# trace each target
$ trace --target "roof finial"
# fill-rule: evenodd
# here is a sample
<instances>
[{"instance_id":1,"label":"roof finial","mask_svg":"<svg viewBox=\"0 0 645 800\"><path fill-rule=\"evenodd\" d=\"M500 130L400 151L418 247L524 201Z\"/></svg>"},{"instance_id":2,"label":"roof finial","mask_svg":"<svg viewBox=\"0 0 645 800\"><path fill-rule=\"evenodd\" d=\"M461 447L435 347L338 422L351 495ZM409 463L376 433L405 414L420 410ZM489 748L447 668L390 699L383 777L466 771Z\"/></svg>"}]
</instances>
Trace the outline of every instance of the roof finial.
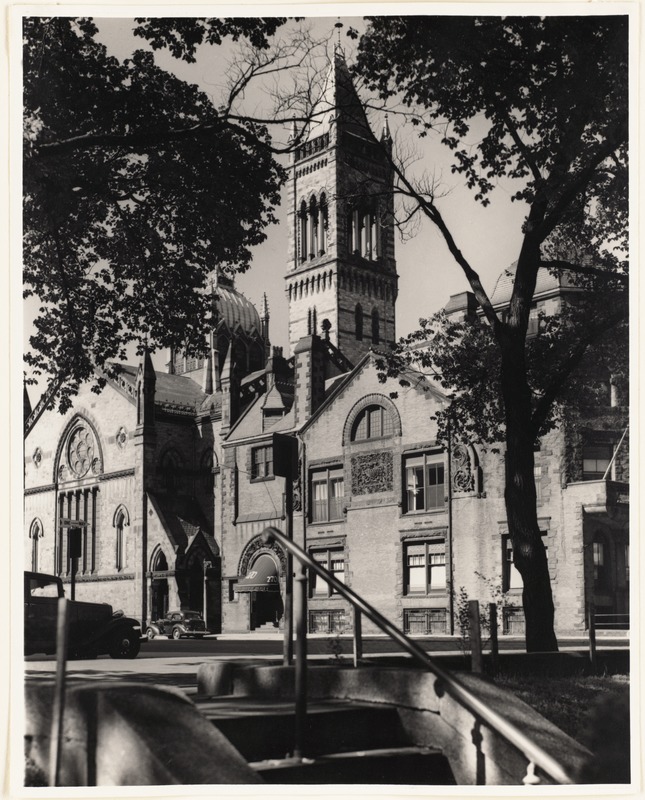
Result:
<instances>
[{"instance_id":1,"label":"roof finial","mask_svg":"<svg viewBox=\"0 0 645 800\"><path fill-rule=\"evenodd\" d=\"M385 114L382 132L381 141L387 143L391 142L392 139L389 127L388 114L387 111Z\"/></svg>"},{"instance_id":2,"label":"roof finial","mask_svg":"<svg viewBox=\"0 0 645 800\"><path fill-rule=\"evenodd\" d=\"M339 53L342 54L341 39L341 35L340 31L344 26L342 22L340 21L340 17L338 17L334 27L336 28L337 32L337 41L334 46L334 52L335 54Z\"/></svg>"}]
</instances>

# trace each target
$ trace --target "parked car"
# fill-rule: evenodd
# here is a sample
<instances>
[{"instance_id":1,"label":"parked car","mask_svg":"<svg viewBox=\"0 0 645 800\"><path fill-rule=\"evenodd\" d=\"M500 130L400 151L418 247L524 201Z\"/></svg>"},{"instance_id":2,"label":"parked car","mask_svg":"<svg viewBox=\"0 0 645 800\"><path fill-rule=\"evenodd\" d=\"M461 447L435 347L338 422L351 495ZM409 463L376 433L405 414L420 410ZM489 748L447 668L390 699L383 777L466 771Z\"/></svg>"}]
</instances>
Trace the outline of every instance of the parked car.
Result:
<instances>
[{"instance_id":1,"label":"parked car","mask_svg":"<svg viewBox=\"0 0 645 800\"><path fill-rule=\"evenodd\" d=\"M135 658L139 652L141 640L141 624L134 619L124 616L123 611L114 611L110 604L79 601L70 601L68 607L69 632L68 641L68 657L93 657L107 653L113 658ZM64 588L61 578L52 575L25 571L24 576L24 651L26 656L37 653L52 654L56 652L57 634L58 599L64 597Z\"/></svg>"},{"instance_id":2,"label":"parked car","mask_svg":"<svg viewBox=\"0 0 645 800\"><path fill-rule=\"evenodd\" d=\"M151 640L158 636L166 636L172 639L179 639L183 637L191 637L199 639L210 632L206 630L205 623L200 612L188 610L182 611L174 611L168 612L164 618L151 622L147 628L146 633L147 638Z\"/></svg>"}]
</instances>

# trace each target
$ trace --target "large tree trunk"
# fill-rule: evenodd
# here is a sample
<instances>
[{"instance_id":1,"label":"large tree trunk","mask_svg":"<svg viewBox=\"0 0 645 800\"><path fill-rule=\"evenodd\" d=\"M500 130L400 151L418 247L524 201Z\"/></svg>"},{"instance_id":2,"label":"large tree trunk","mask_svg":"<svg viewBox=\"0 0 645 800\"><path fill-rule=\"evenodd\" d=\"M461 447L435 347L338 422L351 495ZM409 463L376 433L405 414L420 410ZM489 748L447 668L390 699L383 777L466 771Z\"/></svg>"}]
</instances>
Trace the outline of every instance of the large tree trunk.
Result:
<instances>
[{"instance_id":1,"label":"large tree trunk","mask_svg":"<svg viewBox=\"0 0 645 800\"><path fill-rule=\"evenodd\" d=\"M515 564L523 579L523 604L526 628L526 648L528 652L558 650L554 627L554 608L546 553L538 525L534 471L534 445L535 437L531 419L530 389L528 384L524 354L525 337L517 331L510 331L502 346L502 387L505 410L506 434L506 474L505 501L509 533L512 544Z\"/></svg>"}]
</instances>

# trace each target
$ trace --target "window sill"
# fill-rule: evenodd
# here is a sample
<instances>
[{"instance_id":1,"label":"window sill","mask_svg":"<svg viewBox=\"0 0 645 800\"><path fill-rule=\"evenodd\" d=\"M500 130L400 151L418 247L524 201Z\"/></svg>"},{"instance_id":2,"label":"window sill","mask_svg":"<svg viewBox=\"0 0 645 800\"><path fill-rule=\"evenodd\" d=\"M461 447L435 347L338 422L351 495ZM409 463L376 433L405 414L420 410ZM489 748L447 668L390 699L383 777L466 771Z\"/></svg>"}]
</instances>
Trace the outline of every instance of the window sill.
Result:
<instances>
[{"instance_id":1,"label":"window sill","mask_svg":"<svg viewBox=\"0 0 645 800\"><path fill-rule=\"evenodd\" d=\"M342 518L326 520L312 520L308 522L308 527L314 527L330 525L342 524L346 524L346 518L344 517Z\"/></svg>"},{"instance_id":2,"label":"window sill","mask_svg":"<svg viewBox=\"0 0 645 800\"><path fill-rule=\"evenodd\" d=\"M251 484L260 483L268 481L272 481L275 480L275 475L272 475L268 476L251 478L250 481Z\"/></svg>"},{"instance_id":3,"label":"window sill","mask_svg":"<svg viewBox=\"0 0 645 800\"><path fill-rule=\"evenodd\" d=\"M447 503L443 506L429 509L425 510L415 510L411 511L407 510L402 510L401 516L410 518L415 517L431 514L432 515L446 512L448 507Z\"/></svg>"}]
</instances>

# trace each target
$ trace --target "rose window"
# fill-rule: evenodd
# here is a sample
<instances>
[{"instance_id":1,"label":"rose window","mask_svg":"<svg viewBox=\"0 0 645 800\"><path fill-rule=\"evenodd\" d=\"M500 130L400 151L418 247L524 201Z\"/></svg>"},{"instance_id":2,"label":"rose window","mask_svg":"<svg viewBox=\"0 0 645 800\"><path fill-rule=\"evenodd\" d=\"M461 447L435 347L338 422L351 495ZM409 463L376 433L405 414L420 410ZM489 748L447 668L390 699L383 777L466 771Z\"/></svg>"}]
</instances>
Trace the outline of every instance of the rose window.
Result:
<instances>
[{"instance_id":1,"label":"rose window","mask_svg":"<svg viewBox=\"0 0 645 800\"><path fill-rule=\"evenodd\" d=\"M72 435L68 447L68 464L73 473L79 477L83 477L89 470L95 457L94 452L94 442L92 434L86 427L77 427Z\"/></svg>"}]
</instances>

